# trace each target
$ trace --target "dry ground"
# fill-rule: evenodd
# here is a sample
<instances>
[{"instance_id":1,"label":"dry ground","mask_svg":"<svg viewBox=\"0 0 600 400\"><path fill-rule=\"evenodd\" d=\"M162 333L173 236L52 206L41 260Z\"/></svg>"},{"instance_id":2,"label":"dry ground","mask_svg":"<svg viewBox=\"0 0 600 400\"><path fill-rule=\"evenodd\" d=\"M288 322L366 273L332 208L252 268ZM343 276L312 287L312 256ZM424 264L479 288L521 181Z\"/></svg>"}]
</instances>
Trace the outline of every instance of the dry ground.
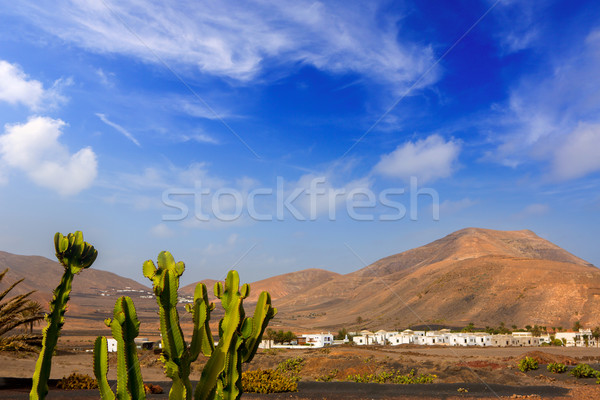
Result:
<instances>
[{"instance_id":1,"label":"dry ground","mask_svg":"<svg viewBox=\"0 0 600 400\"><path fill-rule=\"evenodd\" d=\"M547 372L544 365L537 371L523 374L516 367L517 361L527 354L536 357L545 363L553 361L571 364L586 362L599 369L600 357L600 348L467 348L415 346L411 347L349 346L340 346L323 349L305 350L277 350L259 351L253 362L245 367L251 369L276 367L280 362L293 357L301 357L305 359L301 374L302 382L299 393L274 395L248 395L244 398L272 399L312 399L427 399L509 398L514 394L523 396L539 393L540 397L523 397L519 398L600 399L600 385L596 385L594 379L578 380L568 374L555 375ZM57 379L75 372L92 375L92 354L88 352L68 350L68 346L83 348L91 337L72 335L62 338L63 349L54 357L51 378ZM428 373L437 375L436 384L403 386L385 385L349 385L342 381L347 375L399 371L406 373L413 369L418 373ZM36 358L36 354L0 352L0 377L31 378ZM164 385L165 378L158 356L150 351L144 351L139 353L145 382L160 382ZM50 398L61 398L69 395L73 398L95 398L97 393L68 393L52 390ZM14 392L0 389L0 398L26 398L26 391ZM111 355L109 379L116 379L116 357ZM198 380L202 365L202 360L193 369L192 378ZM320 383L310 383L327 375L332 376L334 382ZM468 392L458 392L458 388L466 388Z\"/></svg>"}]
</instances>

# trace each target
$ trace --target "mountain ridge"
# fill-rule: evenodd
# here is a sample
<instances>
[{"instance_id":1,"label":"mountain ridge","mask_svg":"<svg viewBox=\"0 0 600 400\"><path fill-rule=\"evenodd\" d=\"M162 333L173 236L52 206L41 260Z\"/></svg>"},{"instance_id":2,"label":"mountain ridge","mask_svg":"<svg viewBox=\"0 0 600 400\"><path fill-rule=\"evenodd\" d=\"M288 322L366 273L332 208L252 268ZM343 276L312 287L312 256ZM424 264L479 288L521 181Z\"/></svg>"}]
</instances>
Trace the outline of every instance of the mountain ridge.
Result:
<instances>
[{"instance_id":1,"label":"mountain ridge","mask_svg":"<svg viewBox=\"0 0 600 400\"><path fill-rule=\"evenodd\" d=\"M576 319L587 325L600 325L600 320L595 311L600 305L600 269L528 230L502 231L479 228L464 228L425 245L383 258L361 269L345 274L311 268L275 276L250 283L251 293L246 302L251 305L263 290L269 291L279 314L272 323L273 327L296 327L304 329L336 329L343 326L356 327L358 316L363 322L360 327L393 328L427 324L465 325L471 321L480 326L495 326L501 323L523 325L570 326ZM111 315L114 297L125 294L133 296L141 315L154 320L157 307L150 288L136 281L91 267L74 279L70 315L83 314L92 319ZM20 256L0 251L0 269L11 268L1 287L22 277L27 279L15 288L14 295L36 289L34 298L46 305L62 273L62 266L56 262L41 256ZM181 297L191 297L197 282L180 288ZM207 285L211 301L216 300L212 293L215 280L207 279L202 281Z\"/></svg>"},{"instance_id":2,"label":"mountain ridge","mask_svg":"<svg viewBox=\"0 0 600 400\"><path fill-rule=\"evenodd\" d=\"M423 246L383 258L359 270L335 278L327 283L328 291L317 285L302 295L282 297L278 304L282 313L294 315L298 324L310 324L323 328L355 324L353 319L360 315L367 327L386 326L395 327L438 322L458 325L473 322L481 326L496 325L500 322L522 326L529 324L549 325L553 323L567 326L576 320L600 325L600 319L591 311L600 304L600 269L528 230L516 231L500 231L478 228L464 228ZM323 315L314 318L315 310Z\"/></svg>"}]
</instances>

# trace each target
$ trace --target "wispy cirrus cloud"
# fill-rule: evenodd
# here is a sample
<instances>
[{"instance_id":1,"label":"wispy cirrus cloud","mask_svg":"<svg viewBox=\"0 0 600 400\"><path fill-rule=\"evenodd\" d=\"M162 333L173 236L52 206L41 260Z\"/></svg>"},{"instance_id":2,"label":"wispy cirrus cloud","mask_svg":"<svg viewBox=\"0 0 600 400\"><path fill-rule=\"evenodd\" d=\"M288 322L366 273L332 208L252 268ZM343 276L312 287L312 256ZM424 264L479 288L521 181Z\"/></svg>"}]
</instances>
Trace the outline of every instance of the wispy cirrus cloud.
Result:
<instances>
[{"instance_id":1,"label":"wispy cirrus cloud","mask_svg":"<svg viewBox=\"0 0 600 400\"><path fill-rule=\"evenodd\" d=\"M107 125L113 128L119 132L139 147L141 147L141 145L137 139L127 130L121 126L109 120L104 114L100 113L96 113L96 116L103 122Z\"/></svg>"},{"instance_id":2,"label":"wispy cirrus cloud","mask_svg":"<svg viewBox=\"0 0 600 400\"><path fill-rule=\"evenodd\" d=\"M285 65L306 64L331 73L356 73L386 84L399 91L406 88L435 62L432 47L401 37L400 26L403 15L393 15L381 11L378 3L316 2L306 0L292 1L209 2L202 4L190 1L172 3L154 0L143 2L106 0L98 3L69 0L54 1L26 2L14 3L5 11L18 14L45 30L67 41L96 52L124 54L157 64L157 56L168 62L197 67L201 72L245 82L256 77L266 68ZM419 86L426 86L438 78L434 70Z\"/></svg>"},{"instance_id":3,"label":"wispy cirrus cloud","mask_svg":"<svg viewBox=\"0 0 600 400\"><path fill-rule=\"evenodd\" d=\"M600 171L600 164L597 160L595 149L600 148L600 76L597 71L600 60L600 30L595 30L575 43L563 54L553 54L549 65L522 78L520 82L512 88L508 101L503 105L499 105L498 114L488 122L492 125L488 128L492 133L497 145L495 149L487 153L485 158L513 167L533 161L545 164L547 178L553 180L565 180L579 178L594 172Z\"/></svg>"}]
</instances>

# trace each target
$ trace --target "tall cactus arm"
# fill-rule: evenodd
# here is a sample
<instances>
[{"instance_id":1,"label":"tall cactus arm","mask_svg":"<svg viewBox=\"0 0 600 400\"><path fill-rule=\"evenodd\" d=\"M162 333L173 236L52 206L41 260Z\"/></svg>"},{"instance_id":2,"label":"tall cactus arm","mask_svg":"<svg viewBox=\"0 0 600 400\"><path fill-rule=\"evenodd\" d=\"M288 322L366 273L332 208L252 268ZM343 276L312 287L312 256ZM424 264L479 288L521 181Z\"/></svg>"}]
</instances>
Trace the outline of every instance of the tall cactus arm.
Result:
<instances>
[{"instance_id":1,"label":"tall cactus arm","mask_svg":"<svg viewBox=\"0 0 600 400\"><path fill-rule=\"evenodd\" d=\"M157 298L159 305L160 322L163 345L163 351L167 354L170 359L176 360L180 359L186 346L183 336L183 333L179 323L179 317L177 309L178 295L178 279L172 271L166 271L163 275L161 281L161 293Z\"/></svg>"},{"instance_id":2,"label":"tall cactus arm","mask_svg":"<svg viewBox=\"0 0 600 400\"><path fill-rule=\"evenodd\" d=\"M173 256L168 251L161 251L158 257L158 268L155 267L153 261L149 260L143 264L143 274L152 281L154 290L159 308L163 353L165 353L168 359L176 360L180 359L186 346L183 338L183 334L179 324L179 316L176 308L178 300L179 277L183 273L185 266L183 262L175 263Z\"/></svg>"},{"instance_id":3,"label":"tall cactus arm","mask_svg":"<svg viewBox=\"0 0 600 400\"><path fill-rule=\"evenodd\" d=\"M107 342L106 336L98 337L96 338L94 346L94 374L98 383L98 387L101 395L101 400L115 400L115 395L110 386L107 379L108 367Z\"/></svg>"},{"instance_id":4,"label":"tall cactus arm","mask_svg":"<svg viewBox=\"0 0 600 400\"><path fill-rule=\"evenodd\" d=\"M209 323L210 319L210 314L214 309L214 303L209 303L207 289L205 283L198 283L195 289L194 296L194 303L186 306L187 311L192 313L193 317L193 324L194 328L191 343L189 349L189 361L192 362L196 360L200 352L209 357L214 349L214 343Z\"/></svg>"},{"instance_id":5,"label":"tall cactus arm","mask_svg":"<svg viewBox=\"0 0 600 400\"><path fill-rule=\"evenodd\" d=\"M241 398L242 391L241 368L242 362L249 362L253 357L257 349L263 333L269 321L275 315L276 310L271 307L270 295L266 292L262 292L259 298L254 315L253 317L245 318L240 325L229 350L223 372L220 377L221 384L217 389L217 398L225 400L237 400Z\"/></svg>"},{"instance_id":6,"label":"tall cactus arm","mask_svg":"<svg viewBox=\"0 0 600 400\"><path fill-rule=\"evenodd\" d=\"M225 314L219 323L219 333L220 339L218 344L213 351L202 372L200 380L195 391L195 400L208 400L213 398L215 391L222 393L223 388L222 386L221 375L228 364L228 359L231 357L232 345L235 350L237 343L237 332L244 317L242 304L243 300L249 293L249 285L243 285L241 292L239 286L239 274L235 271L230 271L227 276L224 287L220 281L215 284L214 293L221 301L222 305L225 310ZM217 388L219 382L219 388Z\"/></svg>"},{"instance_id":7,"label":"tall cactus arm","mask_svg":"<svg viewBox=\"0 0 600 400\"><path fill-rule=\"evenodd\" d=\"M97 252L93 246L83 241L83 235L80 230L65 236L57 232L54 238L56 256L65 269L64 273L58 286L54 291L54 295L50 305L50 311L45 318L47 325L43 331L43 346L36 363L36 368L34 373L30 395L30 400L44 399L48 392L47 382L50 376L52 356L65 320L64 315L71 290L74 275L91 266L97 256Z\"/></svg>"},{"instance_id":8,"label":"tall cactus arm","mask_svg":"<svg viewBox=\"0 0 600 400\"><path fill-rule=\"evenodd\" d=\"M191 360L179 321L179 315L177 309L178 298L179 278L185 270L184 262L175 262L171 253L164 251L158 254L158 269L150 259L143 264L143 274L152 281L154 292L159 306L160 324L161 329L163 354L161 359L165 367L165 373L173 382L169 395L169 399L191 399L192 393L192 387L189 377Z\"/></svg>"},{"instance_id":9,"label":"tall cactus arm","mask_svg":"<svg viewBox=\"0 0 600 400\"><path fill-rule=\"evenodd\" d=\"M48 392L48 388L47 383L50 375L52 364L52 356L59 338L60 332L65 320L64 315L71 290L73 275L70 269L66 268L59 285L54 291L54 295L50 305L50 313L45 316L47 324L43 331L43 346L36 363L35 371L33 376L32 387L30 394L30 400L45 399Z\"/></svg>"},{"instance_id":10,"label":"tall cactus arm","mask_svg":"<svg viewBox=\"0 0 600 400\"><path fill-rule=\"evenodd\" d=\"M239 350L243 344L243 340L238 336L236 336L236 340L233 341L230 346L223 371L220 377L220 383L217 388L216 394L216 398L220 400L237 400L241 398L242 392L242 381L241 377L242 373L242 361Z\"/></svg>"},{"instance_id":11,"label":"tall cactus arm","mask_svg":"<svg viewBox=\"0 0 600 400\"><path fill-rule=\"evenodd\" d=\"M259 296L253 317L245 319L242 329L242 336L244 340L244 343L240 350L242 358L242 362L247 363L251 361L257 350L262 339L263 334L268 325L269 321L277 314L277 309L272 307L270 294L264 290Z\"/></svg>"},{"instance_id":12,"label":"tall cactus arm","mask_svg":"<svg viewBox=\"0 0 600 400\"><path fill-rule=\"evenodd\" d=\"M223 370L224 369L227 355L227 348L223 349L223 336L218 344L215 348L211 356L203 369L201 376L194 393L194 400L212 400L217 389L217 384L220 383L219 377Z\"/></svg>"},{"instance_id":13,"label":"tall cactus arm","mask_svg":"<svg viewBox=\"0 0 600 400\"><path fill-rule=\"evenodd\" d=\"M117 357L118 361L117 372L118 377L117 384L117 399L122 400L134 400L145 399L145 392L141 372L137 355L137 348L135 343L135 339L139 333L139 321L131 298L123 296L116 300L114 311L114 319L105 321L111 328L114 337L117 341Z\"/></svg>"}]
</instances>

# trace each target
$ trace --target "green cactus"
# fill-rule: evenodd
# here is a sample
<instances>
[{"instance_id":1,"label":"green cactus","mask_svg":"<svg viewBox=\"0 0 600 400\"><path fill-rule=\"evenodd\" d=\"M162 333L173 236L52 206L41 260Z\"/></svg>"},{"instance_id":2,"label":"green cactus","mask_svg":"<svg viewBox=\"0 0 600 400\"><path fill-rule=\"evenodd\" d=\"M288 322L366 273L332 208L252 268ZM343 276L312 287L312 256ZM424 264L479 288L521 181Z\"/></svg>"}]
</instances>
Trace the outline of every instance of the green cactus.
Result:
<instances>
[{"instance_id":1,"label":"green cactus","mask_svg":"<svg viewBox=\"0 0 600 400\"><path fill-rule=\"evenodd\" d=\"M189 347L185 341L179 322L179 315L177 309L178 298L179 278L185 270L184 262L175 262L171 253L164 251L158 255L158 269L150 259L143 264L143 275L151 279L159 308L163 352L161 358L165 366L165 373L173 382L169 395L169 399L192 399L192 385L189 377L191 370L191 363L195 361L201 352L207 356L211 355L214 345L209 325L210 313L214 308L214 304L208 302L206 286L200 282L196 287L194 297L194 303L187 306L187 311L192 313L194 325L192 339Z\"/></svg>"},{"instance_id":2,"label":"green cactus","mask_svg":"<svg viewBox=\"0 0 600 400\"><path fill-rule=\"evenodd\" d=\"M189 378L191 363L195 361L200 353L210 357L205 366L194 393L194 398L203 400L224 399L239 399L241 395L241 362L249 362L255 354L266 326L276 313L276 309L272 308L270 296L267 292L261 293L253 317L245 318L242 300L249 295L250 289L247 284L239 288L239 277L236 271L229 271L224 287L222 283L215 284L215 295L220 298L226 314L219 323L219 343L215 348L209 324L210 314L215 304L209 303L206 286L201 282L195 287L194 302L186 306L187 311L193 314L193 331L192 340L189 346L185 342L179 322L179 315L176 308L178 299L179 278L186 268L183 262L176 262L170 252L162 251L158 257L158 268L150 259L143 264L143 275L151 280L159 308L163 353L162 358L167 376L172 379L173 385L169 394L169 399L192 399L192 385Z\"/></svg>"},{"instance_id":3,"label":"green cactus","mask_svg":"<svg viewBox=\"0 0 600 400\"><path fill-rule=\"evenodd\" d=\"M196 389L195 398L199 400L224 399L230 400L239 399L242 393L241 376L241 364L251 361L257 350L263 334L269 322L276 314L277 310L271 306L270 296L266 291L260 294L253 317L246 318L243 306L243 300L250 294L250 287L246 284L239 288L239 274L235 271L230 271L227 276L224 287L221 282L216 282L214 290L215 294L221 301L225 314L219 324L219 342L203 370L200 381Z\"/></svg>"},{"instance_id":4,"label":"green cactus","mask_svg":"<svg viewBox=\"0 0 600 400\"><path fill-rule=\"evenodd\" d=\"M108 366L107 341L106 337L102 336L96 338L94 345L94 374L96 378L101 396L101 400L114 400L115 396L107 380Z\"/></svg>"},{"instance_id":5,"label":"green cactus","mask_svg":"<svg viewBox=\"0 0 600 400\"><path fill-rule=\"evenodd\" d=\"M95 342L94 355L94 371L100 391L102 400L132 400L145 399L145 391L138 359L135 339L139 333L139 322L133 302L128 296L121 296L116 302L113 314L114 318L105 320L105 324L111 328L112 334L117 341L117 390L116 397L112 391L106 377L108 371L107 354L107 342L105 337L98 337Z\"/></svg>"},{"instance_id":6,"label":"green cactus","mask_svg":"<svg viewBox=\"0 0 600 400\"><path fill-rule=\"evenodd\" d=\"M44 399L49 391L47 383L51 372L51 359L57 343L60 332L65 320L64 315L71 290L74 275L91 266L97 257L97 252L94 247L83 240L83 235L81 230L64 236L60 233L55 234L54 240L56 256L59 262L64 266L65 270L60 283L54 291L54 295L50 305L50 312L45 317L47 324L43 331L43 346L36 364L30 396L30 400Z\"/></svg>"}]
</instances>

